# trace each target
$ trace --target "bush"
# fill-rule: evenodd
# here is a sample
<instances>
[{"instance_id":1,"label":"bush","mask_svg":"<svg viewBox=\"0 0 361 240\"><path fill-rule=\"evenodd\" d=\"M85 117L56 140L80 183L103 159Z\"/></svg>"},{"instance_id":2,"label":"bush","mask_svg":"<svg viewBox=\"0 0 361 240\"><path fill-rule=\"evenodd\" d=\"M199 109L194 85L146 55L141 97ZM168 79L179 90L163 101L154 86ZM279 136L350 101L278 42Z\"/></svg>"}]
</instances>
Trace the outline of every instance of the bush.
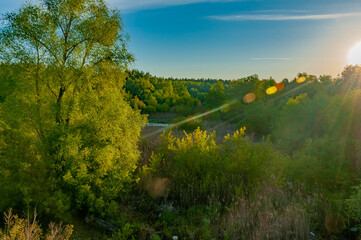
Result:
<instances>
[{"instance_id":1,"label":"bush","mask_svg":"<svg viewBox=\"0 0 361 240\"><path fill-rule=\"evenodd\" d=\"M353 172L351 163L344 154L343 148L343 144L338 141L338 140L331 137L322 137L324 138L310 139L306 141L305 145L302 149L295 153L294 160L291 165L288 173L290 177L294 181L304 184L308 191L321 191L329 195L336 194L344 197L347 196L351 188L355 183L356 178Z\"/></svg>"},{"instance_id":2,"label":"bush","mask_svg":"<svg viewBox=\"0 0 361 240\"><path fill-rule=\"evenodd\" d=\"M361 184L357 185L358 186L353 187L354 192L353 193L346 201L346 203L348 215L352 222L360 228L361 226L361 204L360 206L361 198Z\"/></svg>"},{"instance_id":3,"label":"bush","mask_svg":"<svg viewBox=\"0 0 361 240\"><path fill-rule=\"evenodd\" d=\"M227 177L226 184L238 190L238 194L243 194L248 195L255 191L263 183L281 183L284 178L283 173L290 161L289 157L274 149L272 144L269 139L264 139L259 143L253 143L245 134L245 128L241 128L238 132L237 130L231 138L230 135L226 136L220 150L222 161L226 163L222 173Z\"/></svg>"},{"instance_id":4,"label":"bush","mask_svg":"<svg viewBox=\"0 0 361 240\"><path fill-rule=\"evenodd\" d=\"M163 143L157 154L152 157L149 171L152 176L162 178L168 178L170 181L170 191L169 196L183 206L191 206L197 204L205 204L212 200L217 202L228 203L233 199L236 193L240 195L246 195L250 194L257 189L260 183L267 182L281 182L283 169L287 166L289 159L273 149L269 141L265 141L259 144L253 144L245 135L244 128L236 132L231 138L229 135L225 138L224 143L217 146L214 139L215 133L209 134L199 129L190 134L185 133L185 138L177 138L168 133L163 136Z\"/></svg>"},{"instance_id":5,"label":"bush","mask_svg":"<svg viewBox=\"0 0 361 240\"><path fill-rule=\"evenodd\" d=\"M214 228L212 224L212 220L217 217L216 210L205 206L201 205L192 207L179 213L172 211L167 210L162 212L157 223L163 230L164 239L172 239L172 236L178 236L179 239L211 239L211 236L214 235Z\"/></svg>"}]
</instances>

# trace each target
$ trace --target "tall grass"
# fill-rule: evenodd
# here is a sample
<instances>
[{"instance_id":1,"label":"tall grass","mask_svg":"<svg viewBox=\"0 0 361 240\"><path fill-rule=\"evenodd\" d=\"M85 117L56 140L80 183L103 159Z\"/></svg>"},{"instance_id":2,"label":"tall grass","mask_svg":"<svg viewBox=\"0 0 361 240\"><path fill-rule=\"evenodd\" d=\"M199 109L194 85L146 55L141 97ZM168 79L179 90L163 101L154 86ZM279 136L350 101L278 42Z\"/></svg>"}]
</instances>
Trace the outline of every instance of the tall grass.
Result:
<instances>
[{"instance_id":1,"label":"tall grass","mask_svg":"<svg viewBox=\"0 0 361 240\"><path fill-rule=\"evenodd\" d=\"M238 239L261 240L275 239L294 240L309 239L310 223L308 215L304 208L300 203L299 199L275 186L268 186L262 188L255 196L248 198L243 197L236 199L235 203L230 207L221 224L224 234L225 239L234 240Z\"/></svg>"},{"instance_id":2,"label":"tall grass","mask_svg":"<svg viewBox=\"0 0 361 240\"><path fill-rule=\"evenodd\" d=\"M3 230L0 230L0 240L62 240L69 240L72 234L73 226L68 225L56 224L52 222L49 224L47 233L45 235L37 220L37 215L35 211L32 218L30 218L29 213L26 218L20 218L15 213L14 215L11 208L7 213L4 214L5 222L5 226Z\"/></svg>"}]
</instances>

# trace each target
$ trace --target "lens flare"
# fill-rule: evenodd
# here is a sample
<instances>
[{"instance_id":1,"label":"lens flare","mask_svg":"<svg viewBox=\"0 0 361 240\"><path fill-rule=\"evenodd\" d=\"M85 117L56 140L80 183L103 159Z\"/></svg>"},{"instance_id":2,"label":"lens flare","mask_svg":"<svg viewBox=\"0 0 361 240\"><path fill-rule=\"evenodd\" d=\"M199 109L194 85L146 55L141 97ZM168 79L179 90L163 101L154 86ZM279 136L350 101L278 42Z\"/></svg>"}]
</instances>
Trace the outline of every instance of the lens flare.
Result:
<instances>
[{"instance_id":1,"label":"lens flare","mask_svg":"<svg viewBox=\"0 0 361 240\"><path fill-rule=\"evenodd\" d=\"M246 103L251 103L255 101L256 97L257 96L253 93L249 93L245 95L244 94L243 101Z\"/></svg>"},{"instance_id":2,"label":"lens flare","mask_svg":"<svg viewBox=\"0 0 361 240\"><path fill-rule=\"evenodd\" d=\"M270 87L266 89L266 93L269 95L271 95L277 92L277 87L273 86L271 87Z\"/></svg>"},{"instance_id":3,"label":"lens flare","mask_svg":"<svg viewBox=\"0 0 361 240\"><path fill-rule=\"evenodd\" d=\"M283 90L285 86L286 85L282 82L275 84L275 88L276 87L278 92Z\"/></svg>"},{"instance_id":4,"label":"lens flare","mask_svg":"<svg viewBox=\"0 0 361 240\"><path fill-rule=\"evenodd\" d=\"M231 110L231 106L229 105L227 106L222 109L221 108L221 112L229 112Z\"/></svg>"},{"instance_id":5,"label":"lens flare","mask_svg":"<svg viewBox=\"0 0 361 240\"><path fill-rule=\"evenodd\" d=\"M148 178L147 180L146 178L145 188L149 195L156 198L159 197L166 196L167 194L167 189L169 188L170 180L169 178Z\"/></svg>"},{"instance_id":6,"label":"lens flare","mask_svg":"<svg viewBox=\"0 0 361 240\"><path fill-rule=\"evenodd\" d=\"M297 79L296 80L297 83L302 83L306 81L306 77L302 76Z\"/></svg>"},{"instance_id":7,"label":"lens flare","mask_svg":"<svg viewBox=\"0 0 361 240\"><path fill-rule=\"evenodd\" d=\"M147 138L163 132L168 129L171 129L179 126L187 122L194 121L192 120L198 119L204 116L206 116L215 112L219 111L232 105L236 103L237 101L238 100L233 100L229 102L218 107L203 113L197 115L186 119L186 120L178 122L177 123L168 125L168 127L163 128L150 133L143 136L143 138Z\"/></svg>"}]
</instances>

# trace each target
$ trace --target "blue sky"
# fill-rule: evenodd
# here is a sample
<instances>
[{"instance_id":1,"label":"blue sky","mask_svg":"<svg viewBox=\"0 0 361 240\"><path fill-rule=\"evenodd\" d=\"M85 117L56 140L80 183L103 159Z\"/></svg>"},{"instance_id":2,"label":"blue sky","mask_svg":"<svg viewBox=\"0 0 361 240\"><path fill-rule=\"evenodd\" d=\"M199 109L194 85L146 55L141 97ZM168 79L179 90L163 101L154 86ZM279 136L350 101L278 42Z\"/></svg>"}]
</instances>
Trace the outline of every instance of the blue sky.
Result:
<instances>
[{"instance_id":1,"label":"blue sky","mask_svg":"<svg viewBox=\"0 0 361 240\"><path fill-rule=\"evenodd\" d=\"M352 46L361 40L361 0L356 0L174 0L107 0L110 6L118 8L122 11L126 30L130 36L129 49L136 56L136 61L133 67L156 76L235 79L258 73L261 78L267 78L271 76L278 81L286 77L290 79L296 76L298 72L305 72L316 75L329 74L336 76L341 73L347 62L348 53ZM17 8L22 1L18 0L0 0L0 12L5 12Z\"/></svg>"}]
</instances>

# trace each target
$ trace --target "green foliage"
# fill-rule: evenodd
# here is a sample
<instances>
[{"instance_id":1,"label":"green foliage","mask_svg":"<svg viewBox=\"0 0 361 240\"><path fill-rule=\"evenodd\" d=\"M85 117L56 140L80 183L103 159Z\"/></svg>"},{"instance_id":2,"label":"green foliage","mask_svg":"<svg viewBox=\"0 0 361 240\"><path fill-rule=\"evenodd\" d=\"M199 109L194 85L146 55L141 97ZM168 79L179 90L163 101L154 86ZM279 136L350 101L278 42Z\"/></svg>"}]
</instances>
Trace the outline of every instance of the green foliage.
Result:
<instances>
[{"instance_id":1,"label":"green foliage","mask_svg":"<svg viewBox=\"0 0 361 240\"><path fill-rule=\"evenodd\" d=\"M214 135L209 135L204 131L197 129L192 134L188 134L185 132L186 137L179 139L173 137L170 133L164 136L163 142L164 142L159 154L154 156L152 160L152 167L156 173L163 177L168 177L171 181L171 193L175 198L179 199L182 204L188 205L197 202L204 202L213 191L217 180L211 178L215 175L216 165L219 160L216 156L216 151L217 147L214 140Z\"/></svg>"},{"instance_id":2,"label":"green foliage","mask_svg":"<svg viewBox=\"0 0 361 240\"><path fill-rule=\"evenodd\" d=\"M170 178L170 193L171 197L177 200L183 206L188 206L196 204L203 204L213 200L223 202L230 202L236 193L240 195L245 195L250 194L263 182L281 182L283 169L287 166L289 159L273 149L269 141L266 141L259 144L254 144L245 137L243 128L231 137L227 136L223 144L217 146L214 140L214 133L208 135L206 131L196 130L191 134L184 133L185 138L175 138L169 133L163 137L163 144L157 155L153 155L151 169L153 176L166 177Z\"/></svg>"},{"instance_id":3,"label":"green foliage","mask_svg":"<svg viewBox=\"0 0 361 240\"><path fill-rule=\"evenodd\" d=\"M159 112L174 112L180 115L185 116L192 114L196 111L197 108L201 106L201 102L193 96L191 96L188 90L191 88L199 94L197 89L192 85L188 87L189 82L175 81L172 79L165 79L152 76L148 73L139 72L139 71L134 70L129 72L125 84L125 88L134 97L130 102L138 102L140 101L146 105L141 108L142 112L149 114ZM132 104L134 108L137 104Z\"/></svg>"},{"instance_id":4,"label":"green foliage","mask_svg":"<svg viewBox=\"0 0 361 240\"><path fill-rule=\"evenodd\" d=\"M216 209L214 209L201 205L199 206L191 207L180 214L170 211L163 211L157 223L163 230L164 237L171 240L172 236L178 236L179 239L210 239L213 234L212 223L213 219L217 218Z\"/></svg>"},{"instance_id":5,"label":"green foliage","mask_svg":"<svg viewBox=\"0 0 361 240\"><path fill-rule=\"evenodd\" d=\"M6 24L0 31L0 45L5 54L1 55L2 64L0 68L2 96L6 98L1 104L0 120L1 124L0 141L6 143L1 145L0 164L1 183L0 192L9 198L4 200L7 206L11 201L19 206L36 206L40 212L46 212L59 218L68 219L71 213L95 214L103 216L111 216L117 213L117 201L121 198L125 185L131 180L129 176L134 169L139 156L136 145L140 134L141 126L145 121L138 111L134 111L125 100L123 88L125 75L124 70L133 57L126 50L125 40L119 11L108 9L102 0L62 1L50 0L41 2L37 5L25 4L21 9L6 15Z\"/></svg>"},{"instance_id":6,"label":"green foliage","mask_svg":"<svg viewBox=\"0 0 361 240\"><path fill-rule=\"evenodd\" d=\"M289 98L286 105L283 108L279 114L277 114L275 128L272 132L272 136L277 142L281 149L285 150L289 153L293 153L293 151L302 147L308 137L314 136L318 132L314 130L320 126L315 124L316 121L317 111L319 111L321 106L319 105L317 101L310 102L307 94L302 94L293 98Z\"/></svg>"},{"instance_id":7,"label":"green foliage","mask_svg":"<svg viewBox=\"0 0 361 240\"><path fill-rule=\"evenodd\" d=\"M341 75L341 80L339 83L340 88L341 92L346 93L346 94L355 89L360 89L361 87L361 67L358 65L355 66L351 65L347 65Z\"/></svg>"},{"instance_id":8,"label":"green foliage","mask_svg":"<svg viewBox=\"0 0 361 240\"><path fill-rule=\"evenodd\" d=\"M227 177L227 185L234 185L234 186L240 196L245 195L252 194L261 184L273 182L274 183L281 183L283 180L283 174L290 161L289 157L275 150L269 139L264 140L259 143L252 143L245 135L245 128L242 128L231 137L229 136L225 137L225 140L221 150L221 159L226 163L224 172Z\"/></svg>"},{"instance_id":9,"label":"green foliage","mask_svg":"<svg viewBox=\"0 0 361 240\"><path fill-rule=\"evenodd\" d=\"M120 230L114 234L113 235L112 239L115 240L134 240L136 239L134 235L135 235L135 231L134 226L133 226L129 223L125 223Z\"/></svg>"},{"instance_id":10,"label":"green foliage","mask_svg":"<svg viewBox=\"0 0 361 240\"><path fill-rule=\"evenodd\" d=\"M313 191L316 189L329 195L334 194L345 197L355 182L355 176L353 172L351 163L344 154L342 147L343 147L339 140L329 136L318 139L309 139L301 150L296 152L294 159L288 172L291 178L305 185L309 191Z\"/></svg>"},{"instance_id":11,"label":"green foliage","mask_svg":"<svg viewBox=\"0 0 361 240\"><path fill-rule=\"evenodd\" d=\"M242 123L246 126L249 131L253 133L259 137L266 136L270 134L275 124L275 120L277 115L277 110L273 104L267 104L262 101L258 101L253 104L248 106L244 110L244 115Z\"/></svg>"},{"instance_id":12,"label":"green foliage","mask_svg":"<svg viewBox=\"0 0 361 240\"><path fill-rule=\"evenodd\" d=\"M211 109L216 108L221 106L225 103L226 97L224 91L225 90L224 85L222 81L217 81L210 89L207 95L206 100L206 104L208 109Z\"/></svg>"},{"instance_id":13,"label":"green foliage","mask_svg":"<svg viewBox=\"0 0 361 240\"><path fill-rule=\"evenodd\" d=\"M360 204L361 200L361 188L360 184L353 187L353 193L350 197L350 198L346 200L347 209L349 214L349 217L354 220L357 225L360 226L361 226L361 208Z\"/></svg>"}]
</instances>

